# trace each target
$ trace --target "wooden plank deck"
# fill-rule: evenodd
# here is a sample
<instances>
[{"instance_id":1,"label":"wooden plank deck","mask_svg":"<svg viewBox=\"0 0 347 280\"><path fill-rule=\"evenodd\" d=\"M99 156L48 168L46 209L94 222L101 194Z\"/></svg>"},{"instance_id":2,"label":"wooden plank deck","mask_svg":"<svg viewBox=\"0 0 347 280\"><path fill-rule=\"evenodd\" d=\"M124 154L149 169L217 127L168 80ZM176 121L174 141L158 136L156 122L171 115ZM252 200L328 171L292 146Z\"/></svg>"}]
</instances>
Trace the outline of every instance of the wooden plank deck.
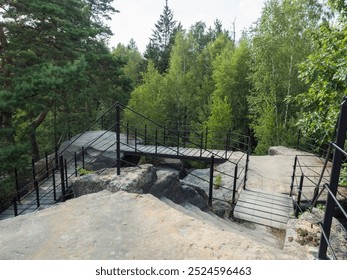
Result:
<instances>
[{"instance_id":1,"label":"wooden plank deck","mask_svg":"<svg viewBox=\"0 0 347 280\"><path fill-rule=\"evenodd\" d=\"M284 229L287 223L292 216L293 210L293 204L292 199L288 195L284 195L275 193L270 193L261 191L249 190L243 190L240 195L239 199L234 209L234 217L243 220L247 221L280 229Z\"/></svg>"}]
</instances>

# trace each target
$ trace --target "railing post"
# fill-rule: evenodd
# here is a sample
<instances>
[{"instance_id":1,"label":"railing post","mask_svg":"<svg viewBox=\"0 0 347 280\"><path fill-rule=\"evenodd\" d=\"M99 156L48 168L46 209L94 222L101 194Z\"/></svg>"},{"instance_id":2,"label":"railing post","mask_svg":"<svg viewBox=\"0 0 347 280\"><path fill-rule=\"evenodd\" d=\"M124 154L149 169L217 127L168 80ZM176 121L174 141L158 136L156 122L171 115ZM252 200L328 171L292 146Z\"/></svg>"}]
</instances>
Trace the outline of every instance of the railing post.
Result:
<instances>
[{"instance_id":1,"label":"railing post","mask_svg":"<svg viewBox=\"0 0 347 280\"><path fill-rule=\"evenodd\" d=\"M180 137L180 133L181 132L177 131L177 155L179 155L179 149Z\"/></svg>"},{"instance_id":2,"label":"railing post","mask_svg":"<svg viewBox=\"0 0 347 280\"><path fill-rule=\"evenodd\" d=\"M128 146L129 144L129 121L127 121L126 126L126 142Z\"/></svg>"},{"instance_id":3,"label":"railing post","mask_svg":"<svg viewBox=\"0 0 347 280\"><path fill-rule=\"evenodd\" d=\"M340 114L338 124L336 144L339 148L344 149L345 142L346 138L347 124L347 97L345 97L341 105L340 110ZM333 157L333 161L330 181L329 186L332 195L336 196L340 175L341 168L342 164L342 153L336 149ZM328 196L326 204L326 209L323 224L323 230L328 240L329 239L334 211L335 203L334 199L329 195ZM319 259L327 259L327 249L328 245L322 232L320 242L318 256Z\"/></svg>"},{"instance_id":4,"label":"railing post","mask_svg":"<svg viewBox=\"0 0 347 280\"><path fill-rule=\"evenodd\" d=\"M157 154L158 140L158 132L156 128L155 137L155 154Z\"/></svg>"},{"instance_id":5,"label":"railing post","mask_svg":"<svg viewBox=\"0 0 347 280\"><path fill-rule=\"evenodd\" d=\"M234 171L234 178L233 193L232 202L234 205L235 201L236 193L237 189L238 169L238 165L236 165Z\"/></svg>"},{"instance_id":6,"label":"railing post","mask_svg":"<svg viewBox=\"0 0 347 280\"><path fill-rule=\"evenodd\" d=\"M116 148L117 166L117 174L119 177L120 173L121 158L120 147L120 106L118 103L116 106ZM136 138L135 140L135 146L136 144Z\"/></svg>"},{"instance_id":7,"label":"railing post","mask_svg":"<svg viewBox=\"0 0 347 280\"><path fill-rule=\"evenodd\" d=\"M147 144L147 125L145 125L145 129L144 142L145 147Z\"/></svg>"},{"instance_id":8,"label":"railing post","mask_svg":"<svg viewBox=\"0 0 347 280\"><path fill-rule=\"evenodd\" d=\"M67 161L65 158L64 162L65 176L65 185L67 189L69 187L68 182L68 172L67 165Z\"/></svg>"},{"instance_id":9,"label":"railing post","mask_svg":"<svg viewBox=\"0 0 347 280\"><path fill-rule=\"evenodd\" d=\"M56 194L56 187L55 172L55 168L57 167L54 167L52 175L53 187L53 197L55 202L57 201Z\"/></svg>"},{"instance_id":10,"label":"railing post","mask_svg":"<svg viewBox=\"0 0 347 280\"><path fill-rule=\"evenodd\" d=\"M35 181L36 180L36 176L35 163L34 159L32 157L32 168L33 180Z\"/></svg>"},{"instance_id":11,"label":"railing post","mask_svg":"<svg viewBox=\"0 0 347 280\"><path fill-rule=\"evenodd\" d=\"M18 216L17 201L17 199L15 195L13 198L14 211L14 215L15 217Z\"/></svg>"},{"instance_id":12,"label":"railing post","mask_svg":"<svg viewBox=\"0 0 347 280\"><path fill-rule=\"evenodd\" d=\"M298 156L295 156L295 159L293 167L293 171L291 183L290 188L290 197L292 197L294 185L295 178L296 168L297 164Z\"/></svg>"},{"instance_id":13,"label":"railing post","mask_svg":"<svg viewBox=\"0 0 347 280\"><path fill-rule=\"evenodd\" d=\"M246 158L245 175L243 188L245 191L247 182L248 177L249 161L251 151L250 138L248 140L248 146Z\"/></svg>"},{"instance_id":14,"label":"railing post","mask_svg":"<svg viewBox=\"0 0 347 280\"><path fill-rule=\"evenodd\" d=\"M79 176L78 175L78 170L77 166L78 168L77 163L77 154L75 151L74 155L74 159L75 173L75 177Z\"/></svg>"},{"instance_id":15,"label":"railing post","mask_svg":"<svg viewBox=\"0 0 347 280\"><path fill-rule=\"evenodd\" d=\"M203 142L203 133L201 133L200 138L200 157L202 157Z\"/></svg>"},{"instance_id":16,"label":"railing post","mask_svg":"<svg viewBox=\"0 0 347 280\"><path fill-rule=\"evenodd\" d=\"M37 208L41 207L40 206L40 202L39 191L39 187L37 179L36 181L35 179L34 183L36 194Z\"/></svg>"},{"instance_id":17,"label":"railing post","mask_svg":"<svg viewBox=\"0 0 347 280\"><path fill-rule=\"evenodd\" d=\"M135 152L137 152L137 133L138 135L137 129L135 129Z\"/></svg>"},{"instance_id":18,"label":"railing post","mask_svg":"<svg viewBox=\"0 0 347 280\"><path fill-rule=\"evenodd\" d=\"M62 202L66 201L65 200L65 184L64 167L64 163L63 156L60 156L59 159L60 176L61 182L61 188L62 196L61 194Z\"/></svg>"},{"instance_id":19,"label":"railing post","mask_svg":"<svg viewBox=\"0 0 347 280\"><path fill-rule=\"evenodd\" d=\"M213 191L213 187L214 183L213 185L214 169L214 156L211 157L210 170L210 174L209 191L209 200L208 204L211 208L212 206Z\"/></svg>"},{"instance_id":20,"label":"railing post","mask_svg":"<svg viewBox=\"0 0 347 280\"><path fill-rule=\"evenodd\" d=\"M16 191L16 193L17 201L20 202L20 196L19 187L18 172L16 167L14 170L15 179Z\"/></svg>"},{"instance_id":21,"label":"railing post","mask_svg":"<svg viewBox=\"0 0 347 280\"><path fill-rule=\"evenodd\" d=\"M295 217L298 218L300 208L301 198L303 186L304 174L302 174L300 179L300 183L298 191L296 207L295 208Z\"/></svg>"}]
</instances>

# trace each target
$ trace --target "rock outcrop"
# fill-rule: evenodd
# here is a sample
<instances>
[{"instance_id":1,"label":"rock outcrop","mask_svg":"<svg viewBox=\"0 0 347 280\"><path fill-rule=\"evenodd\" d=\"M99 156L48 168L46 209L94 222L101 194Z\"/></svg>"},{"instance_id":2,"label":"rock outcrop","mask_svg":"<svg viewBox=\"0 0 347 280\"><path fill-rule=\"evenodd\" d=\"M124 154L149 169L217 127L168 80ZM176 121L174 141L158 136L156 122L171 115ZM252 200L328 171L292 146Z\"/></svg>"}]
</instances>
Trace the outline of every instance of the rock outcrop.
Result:
<instances>
[{"instance_id":1,"label":"rock outcrop","mask_svg":"<svg viewBox=\"0 0 347 280\"><path fill-rule=\"evenodd\" d=\"M115 168L107 169L95 173L73 178L71 187L76 198L84 195L94 193L104 190L108 190L112 192L125 191L131 193L145 194L149 193L159 198L165 197L178 204L190 203L205 211L209 210L207 203L208 199L204 191L197 188L186 186L183 187L179 179L179 175L177 172L169 171L157 171L153 165L147 164L134 167L122 168L121 175L117 176Z\"/></svg>"},{"instance_id":2,"label":"rock outcrop","mask_svg":"<svg viewBox=\"0 0 347 280\"><path fill-rule=\"evenodd\" d=\"M113 193L106 190L101 192L82 196L53 207L11 219L0 221L0 259L61 260L128 260L135 259L139 260L216 259L300 259L300 254L290 255L277 248L260 243L259 231L248 230L236 224L228 223L199 210L191 206L190 210L166 200L160 200L149 194L137 194L120 191Z\"/></svg>"},{"instance_id":3,"label":"rock outcrop","mask_svg":"<svg viewBox=\"0 0 347 280\"><path fill-rule=\"evenodd\" d=\"M318 249L321 235L321 231L318 223L324 220L324 211L313 207L312 212L306 211L297 219L292 219L288 222L284 247L288 251L296 252L300 251L307 254L309 258L317 258L318 254ZM342 260L347 260L347 254L346 250L347 246L347 232L341 224L336 218L333 218L332 226L330 235L331 245L335 251L337 259ZM328 251L328 256L332 258L331 252Z\"/></svg>"}]
</instances>

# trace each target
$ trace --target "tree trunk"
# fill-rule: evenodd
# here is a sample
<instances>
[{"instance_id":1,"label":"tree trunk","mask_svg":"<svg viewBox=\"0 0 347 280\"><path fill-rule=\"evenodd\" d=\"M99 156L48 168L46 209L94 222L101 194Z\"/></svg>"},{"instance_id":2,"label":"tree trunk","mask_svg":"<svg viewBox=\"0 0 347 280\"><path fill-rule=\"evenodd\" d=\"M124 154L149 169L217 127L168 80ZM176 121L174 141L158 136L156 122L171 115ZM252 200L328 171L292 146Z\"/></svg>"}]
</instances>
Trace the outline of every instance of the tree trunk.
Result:
<instances>
[{"instance_id":1,"label":"tree trunk","mask_svg":"<svg viewBox=\"0 0 347 280\"><path fill-rule=\"evenodd\" d=\"M40 151L39 146L37 142L36 131L37 128L42 124L46 117L48 112L41 112L37 118L31 123L31 129L29 132L29 138L32 150L32 156L35 161L38 161L40 158Z\"/></svg>"}]
</instances>

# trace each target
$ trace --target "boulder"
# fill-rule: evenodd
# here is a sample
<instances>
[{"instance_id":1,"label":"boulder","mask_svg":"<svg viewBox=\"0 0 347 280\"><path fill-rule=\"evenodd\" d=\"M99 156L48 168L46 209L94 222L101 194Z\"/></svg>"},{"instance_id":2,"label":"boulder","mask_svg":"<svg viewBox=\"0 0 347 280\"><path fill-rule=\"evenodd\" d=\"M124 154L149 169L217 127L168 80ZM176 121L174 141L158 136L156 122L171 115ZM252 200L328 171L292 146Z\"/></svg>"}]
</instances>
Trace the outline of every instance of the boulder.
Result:
<instances>
[{"instance_id":1,"label":"boulder","mask_svg":"<svg viewBox=\"0 0 347 280\"><path fill-rule=\"evenodd\" d=\"M74 178L73 177L71 186L75 197L78 197L86 194L95 193L107 189L112 192L116 192L122 190L131 193L142 193L146 190L151 188L151 187L156 181L156 175L155 168L151 165L148 164L137 167L133 167L123 168L120 176L116 175L116 169L107 169L97 173L86 175Z\"/></svg>"},{"instance_id":2,"label":"boulder","mask_svg":"<svg viewBox=\"0 0 347 280\"><path fill-rule=\"evenodd\" d=\"M204 211L209 211L208 198L206 194L202 189L195 187L186 186L182 186L177 172L163 171L157 171L158 179L154 186L148 192L159 198L165 197L177 204L184 204L189 203L195 206Z\"/></svg>"},{"instance_id":3,"label":"boulder","mask_svg":"<svg viewBox=\"0 0 347 280\"><path fill-rule=\"evenodd\" d=\"M194 187L182 186L177 172L167 171L157 171L150 163L136 167L122 168L120 177L116 175L116 169L112 168L101 171L95 173L73 178L71 186L75 197L79 197L88 194L99 192L107 189L112 192L125 191L131 193L145 194L149 193L158 198L166 198L177 204L184 204L189 203L205 211L209 210L208 203L207 205L208 199L206 194L202 189Z\"/></svg>"},{"instance_id":4,"label":"boulder","mask_svg":"<svg viewBox=\"0 0 347 280\"><path fill-rule=\"evenodd\" d=\"M233 188L234 181L233 177L228 175L232 172L235 167L231 162L227 162L218 166L214 172L214 181L218 175L221 179L221 186L214 186L213 191L213 206L214 204L213 210L220 216L224 216L225 212L230 210L231 204L232 202ZM210 169L198 169L193 171L186 177L181 182L189 186L194 186L199 188L207 194L209 193Z\"/></svg>"}]
</instances>

